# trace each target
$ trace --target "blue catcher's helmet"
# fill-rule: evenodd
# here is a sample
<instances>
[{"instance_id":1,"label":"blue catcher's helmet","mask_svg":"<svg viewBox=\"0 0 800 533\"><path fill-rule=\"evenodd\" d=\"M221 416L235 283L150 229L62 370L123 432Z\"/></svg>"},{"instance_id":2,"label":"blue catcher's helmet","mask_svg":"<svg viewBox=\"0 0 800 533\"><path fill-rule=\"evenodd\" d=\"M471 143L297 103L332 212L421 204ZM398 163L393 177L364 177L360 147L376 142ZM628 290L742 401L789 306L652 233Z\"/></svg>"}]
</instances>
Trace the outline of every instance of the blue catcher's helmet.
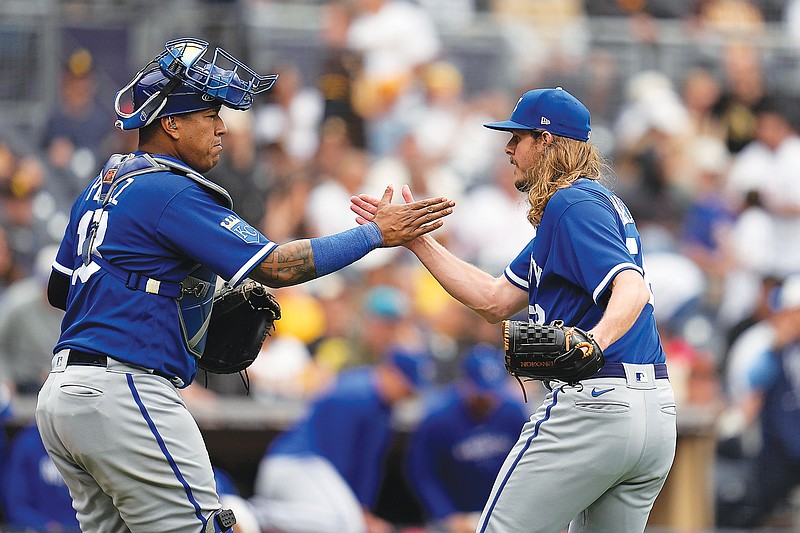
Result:
<instances>
[{"instance_id":1,"label":"blue catcher's helmet","mask_svg":"<svg viewBox=\"0 0 800 533\"><path fill-rule=\"evenodd\" d=\"M155 119L165 116L188 113L223 105L234 109L247 110L252 104L254 95L270 89L277 78L277 74L261 76L221 48L216 48L212 60L208 61L203 58L209 46L207 42L190 37L168 41L165 45L165 49L143 68L127 85L117 92L115 100L116 127L125 130L137 129L151 124ZM131 104L130 112L123 111L122 99L127 97Z\"/></svg>"}]
</instances>

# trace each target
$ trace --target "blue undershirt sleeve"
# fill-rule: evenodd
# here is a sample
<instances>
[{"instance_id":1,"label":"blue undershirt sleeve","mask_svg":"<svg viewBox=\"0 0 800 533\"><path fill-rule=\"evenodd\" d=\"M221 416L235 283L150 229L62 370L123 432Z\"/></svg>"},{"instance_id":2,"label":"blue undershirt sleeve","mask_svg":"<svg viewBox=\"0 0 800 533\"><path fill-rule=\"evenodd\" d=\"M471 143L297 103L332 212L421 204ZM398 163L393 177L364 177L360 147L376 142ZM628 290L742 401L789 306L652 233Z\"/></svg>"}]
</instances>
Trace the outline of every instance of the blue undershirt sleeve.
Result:
<instances>
[{"instance_id":1,"label":"blue undershirt sleeve","mask_svg":"<svg viewBox=\"0 0 800 533\"><path fill-rule=\"evenodd\" d=\"M342 269L360 259L372 250L381 246L383 238L380 230L375 222L371 222L333 235L310 239L317 276L320 277Z\"/></svg>"}]
</instances>

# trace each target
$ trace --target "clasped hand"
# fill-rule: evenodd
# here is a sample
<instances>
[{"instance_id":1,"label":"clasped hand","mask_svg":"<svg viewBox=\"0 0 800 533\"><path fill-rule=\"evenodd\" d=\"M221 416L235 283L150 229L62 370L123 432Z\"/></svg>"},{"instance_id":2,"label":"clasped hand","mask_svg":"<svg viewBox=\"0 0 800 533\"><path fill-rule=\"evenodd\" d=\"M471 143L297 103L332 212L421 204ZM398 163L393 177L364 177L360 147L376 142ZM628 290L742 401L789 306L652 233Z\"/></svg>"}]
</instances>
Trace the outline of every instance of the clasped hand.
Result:
<instances>
[{"instance_id":1,"label":"clasped hand","mask_svg":"<svg viewBox=\"0 0 800 533\"><path fill-rule=\"evenodd\" d=\"M415 202L407 185L403 189L404 204L392 204L394 189L390 184L386 189L381 199L363 194L351 197L351 210L357 214L356 220L360 224L373 222L377 224L383 236L383 248L405 244L414 239L437 229L443 225L443 218L452 213L455 202L444 197L428 198Z\"/></svg>"}]
</instances>

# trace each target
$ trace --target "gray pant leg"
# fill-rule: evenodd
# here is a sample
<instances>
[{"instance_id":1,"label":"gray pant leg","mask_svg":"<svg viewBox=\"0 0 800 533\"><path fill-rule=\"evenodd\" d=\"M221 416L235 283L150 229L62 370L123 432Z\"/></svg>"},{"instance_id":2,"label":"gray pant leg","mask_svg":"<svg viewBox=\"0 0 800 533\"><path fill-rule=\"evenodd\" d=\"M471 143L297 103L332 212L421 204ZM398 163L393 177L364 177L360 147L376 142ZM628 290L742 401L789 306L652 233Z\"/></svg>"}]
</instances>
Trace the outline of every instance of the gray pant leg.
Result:
<instances>
[{"instance_id":1,"label":"gray pant leg","mask_svg":"<svg viewBox=\"0 0 800 533\"><path fill-rule=\"evenodd\" d=\"M45 430L42 436L70 489L82 528L87 531L123 531L107 512L95 513L99 501L105 507L110 500L131 532L200 533L216 510L220 508L210 462L200 431L177 391L163 378L119 364L110 364L110 368L72 366L50 374L47 394L40 395L36 419ZM95 484L108 498L98 499Z\"/></svg>"},{"instance_id":2,"label":"gray pant leg","mask_svg":"<svg viewBox=\"0 0 800 533\"><path fill-rule=\"evenodd\" d=\"M586 484L585 463L600 461L602 457L591 457L599 451L583 438L589 436L576 431L582 417L573 410L572 392L565 394L557 389L548 394L529 422L524 425L519 438L501 468L482 514L477 531L481 533L558 533L566 528L571 520L598 495L587 501L585 491L578 490L578 484Z\"/></svg>"},{"instance_id":3,"label":"gray pant leg","mask_svg":"<svg viewBox=\"0 0 800 533\"><path fill-rule=\"evenodd\" d=\"M566 387L548 394L539 409L524 427L520 437L501 469L481 517L477 532L516 533L559 533L576 517L571 531L629 533L643 530L650 510L671 466L675 447L675 425L674 402L668 380L658 380L657 388L642 390L629 388L624 378L599 378L585 382L583 389ZM591 393L608 390L597 397Z\"/></svg>"},{"instance_id":4,"label":"gray pant leg","mask_svg":"<svg viewBox=\"0 0 800 533\"><path fill-rule=\"evenodd\" d=\"M48 453L64 479L73 500L73 505L76 509L76 514L83 530L101 533L131 533L122 519L111 498L106 494L92 477L71 461L65 458L70 456L54 432L54 424L45 406L50 405L49 397L53 392L55 378L51 374L40 391L36 415L37 425Z\"/></svg>"},{"instance_id":5,"label":"gray pant leg","mask_svg":"<svg viewBox=\"0 0 800 533\"><path fill-rule=\"evenodd\" d=\"M673 461L676 447L676 415L673 392L667 380L658 380L658 390L630 391L632 395L642 395L641 401L632 403L640 412L637 416L647 420L645 428L646 436L642 442L642 456L623 482L611 488L572 522L569 529L570 533L610 533L622 531L629 532L644 531L653 505L665 482Z\"/></svg>"}]
</instances>

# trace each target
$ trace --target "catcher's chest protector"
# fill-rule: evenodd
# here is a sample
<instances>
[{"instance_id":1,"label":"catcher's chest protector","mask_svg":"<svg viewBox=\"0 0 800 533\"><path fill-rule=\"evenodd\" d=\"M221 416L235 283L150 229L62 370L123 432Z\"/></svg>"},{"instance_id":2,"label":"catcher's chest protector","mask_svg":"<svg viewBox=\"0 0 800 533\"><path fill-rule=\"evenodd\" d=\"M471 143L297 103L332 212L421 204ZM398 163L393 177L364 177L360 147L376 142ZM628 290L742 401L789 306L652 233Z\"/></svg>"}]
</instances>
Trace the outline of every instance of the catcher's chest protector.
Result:
<instances>
[{"instance_id":1,"label":"catcher's chest protector","mask_svg":"<svg viewBox=\"0 0 800 533\"><path fill-rule=\"evenodd\" d=\"M191 353L198 357L202 355L206 342L207 332L212 310L214 292L217 278L216 274L204 266L199 266L193 270L181 284L182 294L177 300L179 311L181 330L187 347Z\"/></svg>"},{"instance_id":2,"label":"catcher's chest protector","mask_svg":"<svg viewBox=\"0 0 800 533\"><path fill-rule=\"evenodd\" d=\"M197 357L201 356L204 350L217 278L216 274L206 267L198 266L181 282L176 299L182 335L188 350ZM139 155L122 155L116 154L109 159L102 172L103 179L100 191L102 206L94 215L98 221L113 195L115 189L131 177L154 172L169 172L186 176L212 192L228 207L232 207L232 201L226 190L187 167L170 160L145 154ZM119 275L130 277L130 273L97 257L91 257L101 267L115 271ZM94 238L94 230L90 229L90 234L84 247L84 263L88 264Z\"/></svg>"}]
</instances>

